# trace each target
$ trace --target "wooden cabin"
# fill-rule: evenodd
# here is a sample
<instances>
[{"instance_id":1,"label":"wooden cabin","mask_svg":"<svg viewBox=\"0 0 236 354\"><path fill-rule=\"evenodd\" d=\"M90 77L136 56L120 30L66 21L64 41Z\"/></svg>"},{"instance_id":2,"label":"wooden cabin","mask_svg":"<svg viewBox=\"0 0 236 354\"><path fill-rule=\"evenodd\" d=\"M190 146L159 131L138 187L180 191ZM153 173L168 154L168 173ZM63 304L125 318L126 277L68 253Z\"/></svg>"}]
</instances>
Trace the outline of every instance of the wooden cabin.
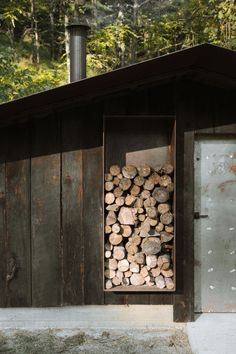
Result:
<instances>
[{"instance_id":1,"label":"wooden cabin","mask_svg":"<svg viewBox=\"0 0 236 354\"><path fill-rule=\"evenodd\" d=\"M173 305L174 321L192 321L196 312L234 312L236 308L236 104L236 52L204 43L192 48L166 55L104 74L0 105L0 307L36 307L78 305L131 304L152 304ZM164 158L163 151L170 151L175 168L175 230L174 251L175 291L125 291L104 291L103 267L104 261L104 174L111 164L127 164L127 158Z\"/></svg>"}]
</instances>

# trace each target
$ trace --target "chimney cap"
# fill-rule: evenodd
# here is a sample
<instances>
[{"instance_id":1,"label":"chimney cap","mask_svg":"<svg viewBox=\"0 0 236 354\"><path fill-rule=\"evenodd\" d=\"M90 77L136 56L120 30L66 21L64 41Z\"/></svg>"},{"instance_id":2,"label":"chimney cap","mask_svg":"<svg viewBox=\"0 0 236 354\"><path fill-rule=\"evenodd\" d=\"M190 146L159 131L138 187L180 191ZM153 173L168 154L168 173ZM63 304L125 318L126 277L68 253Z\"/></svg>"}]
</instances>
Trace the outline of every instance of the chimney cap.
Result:
<instances>
[{"instance_id":1,"label":"chimney cap","mask_svg":"<svg viewBox=\"0 0 236 354\"><path fill-rule=\"evenodd\" d=\"M69 30L73 28L78 28L86 30L89 30L90 28L90 26L88 24L80 22L74 22L70 24L65 27Z\"/></svg>"}]
</instances>

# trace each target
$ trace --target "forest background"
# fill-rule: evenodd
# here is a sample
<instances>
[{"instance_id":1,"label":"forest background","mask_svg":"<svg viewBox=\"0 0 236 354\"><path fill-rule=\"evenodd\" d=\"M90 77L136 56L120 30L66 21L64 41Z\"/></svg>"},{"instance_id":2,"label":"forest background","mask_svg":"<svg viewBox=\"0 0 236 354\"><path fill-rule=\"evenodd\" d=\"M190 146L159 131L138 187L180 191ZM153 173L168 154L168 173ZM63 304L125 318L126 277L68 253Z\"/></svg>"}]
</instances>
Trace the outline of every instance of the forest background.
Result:
<instances>
[{"instance_id":1,"label":"forest background","mask_svg":"<svg viewBox=\"0 0 236 354\"><path fill-rule=\"evenodd\" d=\"M87 0L0 0L0 103L68 83L69 51L67 25L77 19L88 22L91 28L88 39L87 71L89 76L97 75L117 68L206 42L222 46L231 49L236 49L236 5L234 0L124 0L113 1Z\"/></svg>"}]
</instances>

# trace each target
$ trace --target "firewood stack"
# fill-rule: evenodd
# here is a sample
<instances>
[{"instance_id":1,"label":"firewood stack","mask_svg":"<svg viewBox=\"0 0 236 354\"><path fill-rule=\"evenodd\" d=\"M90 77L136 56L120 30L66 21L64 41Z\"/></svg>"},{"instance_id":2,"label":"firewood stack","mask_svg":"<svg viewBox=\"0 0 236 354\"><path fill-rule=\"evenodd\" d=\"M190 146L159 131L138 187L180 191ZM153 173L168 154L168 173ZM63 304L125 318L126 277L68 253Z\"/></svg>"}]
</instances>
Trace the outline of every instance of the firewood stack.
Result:
<instances>
[{"instance_id":1,"label":"firewood stack","mask_svg":"<svg viewBox=\"0 0 236 354\"><path fill-rule=\"evenodd\" d=\"M154 170L149 165L144 165L137 168L131 165L126 165L122 169L117 165L110 166L109 173L105 174L105 283L105 288L110 289L117 286L141 286L156 287L161 290L165 288L170 290L174 288L173 273L172 255L174 232L174 218L172 210L174 186L173 179L173 166L168 163L163 166L156 166Z\"/></svg>"}]
</instances>

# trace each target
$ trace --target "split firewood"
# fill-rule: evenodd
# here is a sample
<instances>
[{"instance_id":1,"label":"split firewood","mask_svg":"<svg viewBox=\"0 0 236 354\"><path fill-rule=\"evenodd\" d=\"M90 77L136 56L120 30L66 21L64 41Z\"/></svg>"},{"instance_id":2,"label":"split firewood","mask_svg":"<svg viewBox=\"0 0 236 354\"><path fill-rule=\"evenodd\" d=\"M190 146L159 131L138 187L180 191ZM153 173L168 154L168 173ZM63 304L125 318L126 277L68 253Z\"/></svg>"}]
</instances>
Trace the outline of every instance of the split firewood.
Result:
<instances>
[{"instance_id":1,"label":"split firewood","mask_svg":"<svg viewBox=\"0 0 236 354\"><path fill-rule=\"evenodd\" d=\"M157 260L157 264L160 269L166 270L170 268L170 258L169 254L165 254L160 256L159 256Z\"/></svg>"},{"instance_id":2,"label":"split firewood","mask_svg":"<svg viewBox=\"0 0 236 354\"><path fill-rule=\"evenodd\" d=\"M159 267L154 267L156 268L152 268L150 272L151 272L152 276L155 278L161 274L161 271Z\"/></svg>"},{"instance_id":3,"label":"split firewood","mask_svg":"<svg viewBox=\"0 0 236 354\"><path fill-rule=\"evenodd\" d=\"M131 186L131 180L127 178L122 178L120 181L119 185L122 190L124 191L128 190Z\"/></svg>"},{"instance_id":4,"label":"split firewood","mask_svg":"<svg viewBox=\"0 0 236 354\"><path fill-rule=\"evenodd\" d=\"M106 225L107 225L109 226L114 224L114 222L115 224L117 220L115 212L111 211L109 211L107 216L106 219Z\"/></svg>"},{"instance_id":5,"label":"split firewood","mask_svg":"<svg viewBox=\"0 0 236 354\"><path fill-rule=\"evenodd\" d=\"M171 177L167 175L163 175L163 177L162 175L159 182L160 186L165 187L172 182Z\"/></svg>"},{"instance_id":6,"label":"split firewood","mask_svg":"<svg viewBox=\"0 0 236 354\"><path fill-rule=\"evenodd\" d=\"M142 285L146 282L145 281L142 275L138 273L134 273L130 278L130 280L131 284L137 286Z\"/></svg>"},{"instance_id":7,"label":"split firewood","mask_svg":"<svg viewBox=\"0 0 236 354\"><path fill-rule=\"evenodd\" d=\"M118 263L118 270L122 272L124 272L128 270L129 270L129 263L127 259L123 259L122 261L121 259Z\"/></svg>"},{"instance_id":8,"label":"split firewood","mask_svg":"<svg viewBox=\"0 0 236 354\"><path fill-rule=\"evenodd\" d=\"M157 226L155 228L157 232L160 232L164 230L164 226L160 221Z\"/></svg>"},{"instance_id":9,"label":"split firewood","mask_svg":"<svg viewBox=\"0 0 236 354\"><path fill-rule=\"evenodd\" d=\"M121 280L116 276L113 278L112 279L112 284L116 286L120 285L121 284Z\"/></svg>"},{"instance_id":10,"label":"split firewood","mask_svg":"<svg viewBox=\"0 0 236 354\"><path fill-rule=\"evenodd\" d=\"M140 176L144 177L148 177L150 175L151 171L150 165L149 167L147 164L145 164L139 167L138 168L138 172Z\"/></svg>"},{"instance_id":11,"label":"split firewood","mask_svg":"<svg viewBox=\"0 0 236 354\"><path fill-rule=\"evenodd\" d=\"M115 204L120 207L120 206L124 205L125 201L125 199L122 195L121 197L117 197L115 200Z\"/></svg>"},{"instance_id":12,"label":"split firewood","mask_svg":"<svg viewBox=\"0 0 236 354\"><path fill-rule=\"evenodd\" d=\"M114 177L113 182L112 180L113 184L113 185L118 186L119 186L120 180L118 177Z\"/></svg>"},{"instance_id":13,"label":"split firewood","mask_svg":"<svg viewBox=\"0 0 236 354\"><path fill-rule=\"evenodd\" d=\"M170 225L166 225L165 227L165 231L169 233L173 233L174 231L174 227L171 223Z\"/></svg>"},{"instance_id":14,"label":"split firewood","mask_svg":"<svg viewBox=\"0 0 236 354\"><path fill-rule=\"evenodd\" d=\"M151 268L155 268L157 264L157 256L155 255L149 255L147 256L146 257L146 262L147 266Z\"/></svg>"},{"instance_id":15,"label":"split firewood","mask_svg":"<svg viewBox=\"0 0 236 354\"><path fill-rule=\"evenodd\" d=\"M137 263L131 263L130 266L130 271L133 273L139 273L139 269L140 271L139 266Z\"/></svg>"},{"instance_id":16,"label":"split firewood","mask_svg":"<svg viewBox=\"0 0 236 354\"><path fill-rule=\"evenodd\" d=\"M112 165L110 168L110 173L112 176L116 176L120 174L121 170L119 166L117 165Z\"/></svg>"},{"instance_id":17,"label":"split firewood","mask_svg":"<svg viewBox=\"0 0 236 354\"><path fill-rule=\"evenodd\" d=\"M150 230L150 225L149 223L145 223L145 220L144 223L141 225L140 230L140 234L139 232L140 237L148 237L148 234Z\"/></svg>"},{"instance_id":18,"label":"split firewood","mask_svg":"<svg viewBox=\"0 0 236 354\"><path fill-rule=\"evenodd\" d=\"M125 207L121 207L118 217L118 219L121 224L128 225L133 225L135 224L134 213L132 212L132 208Z\"/></svg>"},{"instance_id":19,"label":"split firewood","mask_svg":"<svg viewBox=\"0 0 236 354\"><path fill-rule=\"evenodd\" d=\"M119 260L121 260L125 258L125 248L122 246L115 246L113 251L113 255L114 259Z\"/></svg>"},{"instance_id":20,"label":"split firewood","mask_svg":"<svg viewBox=\"0 0 236 354\"><path fill-rule=\"evenodd\" d=\"M109 173L106 173L105 176L105 181L108 182L113 180L113 176Z\"/></svg>"},{"instance_id":21,"label":"split firewood","mask_svg":"<svg viewBox=\"0 0 236 354\"><path fill-rule=\"evenodd\" d=\"M143 190L140 195L140 196L142 199L146 199L150 197L151 194L150 191L146 190Z\"/></svg>"},{"instance_id":22,"label":"split firewood","mask_svg":"<svg viewBox=\"0 0 236 354\"><path fill-rule=\"evenodd\" d=\"M117 178L121 180L123 177L122 173L121 173L117 175Z\"/></svg>"},{"instance_id":23,"label":"split firewood","mask_svg":"<svg viewBox=\"0 0 236 354\"><path fill-rule=\"evenodd\" d=\"M115 197L113 193L109 192L105 194L105 203L107 204L111 204L115 201Z\"/></svg>"},{"instance_id":24,"label":"split firewood","mask_svg":"<svg viewBox=\"0 0 236 354\"><path fill-rule=\"evenodd\" d=\"M112 253L110 252L112 251L105 251L105 258L110 258Z\"/></svg>"},{"instance_id":25,"label":"split firewood","mask_svg":"<svg viewBox=\"0 0 236 354\"><path fill-rule=\"evenodd\" d=\"M135 256L135 260L137 264L145 264L145 254L141 252L139 252L134 255Z\"/></svg>"},{"instance_id":26,"label":"split firewood","mask_svg":"<svg viewBox=\"0 0 236 354\"><path fill-rule=\"evenodd\" d=\"M166 212L168 213L163 214L160 216L160 220L164 225L168 225L172 223L173 219L173 214L170 212Z\"/></svg>"},{"instance_id":27,"label":"split firewood","mask_svg":"<svg viewBox=\"0 0 236 354\"><path fill-rule=\"evenodd\" d=\"M110 251L114 250L113 249L113 245L111 245L108 241L105 245L105 250Z\"/></svg>"},{"instance_id":28,"label":"split firewood","mask_svg":"<svg viewBox=\"0 0 236 354\"><path fill-rule=\"evenodd\" d=\"M112 282L110 279L107 279L105 283L105 288L107 289L111 289L113 287Z\"/></svg>"},{"instance_id":29,"label":"split firewood","mask_svg":"<svg viewBox=\"0 0 236 354\"><path fill-rule=\"evenodd\" d=\"M173 173L174 169L173 165L166 163L168 164L166 164L162 167L163 173L168 174L166 175L171 175Z\"/></svg>"},{"instance_id":30,"label":"split firewood","mask_svg":"<svg viewBox=\"0 0 236 354\"><path fill-rule=\"evenodd\" d=\"M112 230L111 226L107 225L105 225L105 232L106 234L110 234Z\"/></svg>"},{"instance_id":31,"label":"split firewood","mask_svg":"<svg viewBox=\"0 0 236 354\"><path fill-rule=\"evenodd\" d=\"M130 282L129 278L125 278L125 276L122 280L122 285L127 286L131 283Z\"/></svg>"},{"instance_id":32,"label":"split firewood","mask_svg":"<svg viewBox=\"0 0 236 354\"><path fill-rule=\"evenodd\" d=\"M143 199L139 198L136 198L136 200L134 204L134 207L137 208L143 208L144 203Z\"/></svg>"},{"instance_id":33,"label":"split firewood","mask_svg":"<svg viewBox=\"0 0 236 354\"><path fill-rule=\"evenodd\" d=\"M153 219L151 218L147 218L150 225L151 226L153 227L157 225L158 221L158 219L157 218Z\"/></svg>"},{"instance_id":34,"label":"split firewood","mask_svg":"<svg viewBox=\"0 0 236 354\"><path fill-rule=\"evenodd\" d=\"M157 216L157 211L155 207L148 207L147 209L146 207L146 212L148 217L152 219L155 219Z\"/></svg>"},{"instance_id":35,"label":"split firewood","mask_svg":"<svg viewBox=\"0 0 236 354\"><path fill-rule=\"evenodd\" d=\"M141 245L142 251L144 253L147 255L154 255L160 252L161 250L161 242L159 238L155 237L149 237L144 239Z\"/></svg>"},{"instance_id":36,"label":"split firewood","mask_svg":"<svg viewBox=\"0 0 236 354\"><path fill-rule=\"evenodd\" d=\"M118 266L117 260L113 258L109 258L111 259L107 259L105 262L105 267L108 269L112 270L116 270Z\"/></svg>"},{"instance_id":37,"label":"split firewood","mask_svg":"<svg viewBox=\"0 0 236 354\"><path fill-rule=\"evenodd\" d=\"M123 238L122 235L113 233L112 232L109 236L109 242L113 245L117 245L121 243Z\"/></svg>"},{"instance_id":38,"label":"split firewood","mask_svg":"<svg viewBox=\"0 0 236 354\"><path fill-rule=\"evenodd\" d=\"M171 208L170 204L166 203L162 203L158 205L158 211L160 214L164 214L170 211Z\"/></svg>"},{"instance_id":39,"label":"split firewood","mask_svg":"<svg viewBox=\"0 0 236 354\"><path fill-rule=\"evenodd\" d=\"M152 181L148 180L146 180L144 185L144 189L147 190L151 191L151 189L152 191L154 187L154 183Z\"/></svg>"},{"instance_id":40,"label":"split firewood","mask_svg":"<svg viewBox=\"0 0 236 354\"><path fill-rule=\"evenodd\" d=\"M125 204L128 206L132 206L136 200L136 197L132 195L127 195L125 199Z\"/></svg>"},{"instance_id":41,"label":"split firewood","mask_svg":"<svg viewBox=\"0 0 236 354\"><path fill-rule=\"evenodd\" d=\"M149 176L148 180L149 178L149 182L150 181L155 185L159 184L160 179L160 175L157 173L155 172L150 175L152 176Z\"/></svg>"},{"instance_id":42,"label":"split firewood","mask_svg":"<svg viewBox=\"0 0 236 354\"><path fill-rule=\"evenodd\" d=\"M138 235L131 235L133 236L129 237L129 242L137 246L140 245L141 241L141 237Z\"/></svg>"},{"instance_id":43,"label":"split firewood","mask_svg":"<svg viewBox=\"0 0 236 354\"><path fill-rule=\"evenodd\" d=\"M144 279L147 275L148 277L148 273L149 274L146 266L145 266L141 268L140 273Z\"/></svg>"},{"instance_id":44,"label":"split firewood","mask_svg":"<svg viewBox=\"0 0 236 354\"><path fill-rule=\"evenodd\" d=\"M105 182L105 190L108 191L108 192L113 190L114 186L113 182L109 181L110 182Z\"/></svg>"},{"instance_id":45,"label":"split firewood","mask_svg":"<svg viewBox=\"0 0 236 354\"><path fill-rule=\"evenodd\" d=\"M143 204L145 208L152 207L154 207L156 205L156 201L155 198L151 197L147 198L146 200L144 200Z\"/></svg>"},{"instance_id":46,"label":"split firewood","mask_svg":"<svg viewBox=\"0 0 236 354\"><path fill-rule=\"evenodd\" d=\"M121 225L122 232L121 230L121 232L123 237L129 237L132 233L132 228L128 225Z\"/></svg>"},{"instance_id":47,"label":"split firewood","mask_svg":"<svg viewBox=\"0 0 236 354\"><path fill-rule=\"evenodd\" d=\"M107 211L112 211L117 212L119 210L119 206L115 204L110 204L112 205L108 205L106 208Z\"/></svg>"},{"instance_id":48,"label":"split firewood","mask_svg":"<svg viewBox=\"0 0 236 354\"><path fill-rule=\"evenodd\" d=\"M175 183L171 182L166 186L166 190L169 192L173 192L174 190L174 184Z\"/></svg>"},{"instance_id":49,"label":"split firewood","mask_svg":"<svg viewBox=\"0 0 236 354\"><path fill-rule=\"evenodd\" d=\"M113 224L111 228L113 233L118 234L120 232L121 228L119 224L118 223L114 223L116 224Z\"/></svg>"},{"instance_id":50,"label":"split firewood","mask_svg":"<svg viewBox=\"0 0 236 354\"><path fill-rule=\"evenodd\" d=\"M175 287L173 280L170 278L165 278L165 281L167 289L171 290L172 289Z\"/></svg>"},{"instance_id":51,"label":"split firewood","mask_svg":"<svg viewBox=\"0 0 236 354\"><path fill-rule=\"evenodd\" d=\"M164 203L168 201L170 197L169 193L165 188L161 187L156 187L153 192L152 195L156 200L159 203Z\"/></svg>"},{"instance_id":52,"label":"split firewood","mask_svg":"<svg viewBox=\"0 0 236 354\"><path fill-rule=\"evenodd\" d=\"M111 279L115 277L116 272L115 271L110 269L106 269L104 273L105 277L109 279Z\"/></svg>"},{"instance_id":53,"label":"split firewood","mask_svg":"<svg viewBox=\"0 0 236 354\"><path fill-rule=\"evenodd\" d=\"M116 278L117 276L119 280L122 281L123 277L124 277L124 273L119 270L117 270L116 273Z\"/></svg>"},{"instance_id":54,"label":"split firewood","mask_svg":"<svg viewBox=\"0 0 236 354\"><path fill-rule=\"evenodd\" d=\"M128 278L132 276L132 272L130 271L126 271L125 273L124 271L124 275L127 279Z\"/></svg>"},{"instance_id":55,"label":"split firewood","mask_svg":"<svg viewBox=\"0 0 236 354\"><path fill-rule=\"evenodd\" d=\"M135 185L141 187L145 182L145 178L143 176L139 176L139 175L135 177L134 182Z\"/></svg>"},{"instance_id":56,"label":"split firewood","mask_svg":"<svg viewBox=\"0 0 236 354\"><path fill-rule=\"evenodd\" d=\"M131 165L127 165L122 168L122 173L125 178L132 179L137 175L137 170L135 166Z\"/></svg>"},{"instance_id":57,"label":"split firewood","mask_svg":"<svg viewBox=\"0 0 236 354\"><path fill-rule=\"evenodd\" d=\"M117 199L117 197L121 197L123 193L123 191L120 187L116 187L113 192L114 195Z\"/></svg>"},{"instance_id":58,"label":"split firewood","mask_svg":"<svg viewBox=\"0 0 236 354\"><path fill-rule=\"evenodd\" d=\"M130 190L131 195L135 196L135 197L139 195L140 191L140 187L136 185L133 185Z\"/></svg>"},{"instance_id":59,"label":"split firewood","mask_svg":"<svg viewBox=\"0 0 236 354\"><path fill-rule=\"evenodd\" d=\"M160 232L161 237L161 241L162 243L171 241L173 239L174 235L169 233L165 231L161 231L163 232Z\"/></svg>"},{"instance_id":60,"label":"split firewood","mask_svg":"<svg viewBox=\"0 0 236 354\"><path fill-rule=\"evenodd\" d=\"M130 263L135 262L135 258L134 254L128 253L127 255L127 259L129 262Z\"/></svg>"},{"instance_id":61,"label":"split firewood","mask_svg":"<svg viewBox=\"0 0 236 354\"><path fill-rule=\"evenodd\" d=\"M166 270L162 269L161 272L164 277L169 278L173 276L173 270L171 269Z\"/></svg>"},{"instance_id":62,"label":"split firewood","mask_svg":"<svg viewBox=\"0 0 236 354\"><path fill-rule=\"evenodd\" d=\"M137 245L134 244L130 242L127 242L125 246L125 248L128 253L133 255L137 253L138 252L138 248Z\"/></svg>"},{"instance_id":63,"label":"split firewood","mask_svg":"<svg viewBox=\"0 0 236 354\"><path fill-rule=\"evenodd\" d=\"M160 275L156 277L155 280L156 286L160 289L166 288L165 287L165 281L163 276L161 275Z\"/></svg>"}]
</instances>

